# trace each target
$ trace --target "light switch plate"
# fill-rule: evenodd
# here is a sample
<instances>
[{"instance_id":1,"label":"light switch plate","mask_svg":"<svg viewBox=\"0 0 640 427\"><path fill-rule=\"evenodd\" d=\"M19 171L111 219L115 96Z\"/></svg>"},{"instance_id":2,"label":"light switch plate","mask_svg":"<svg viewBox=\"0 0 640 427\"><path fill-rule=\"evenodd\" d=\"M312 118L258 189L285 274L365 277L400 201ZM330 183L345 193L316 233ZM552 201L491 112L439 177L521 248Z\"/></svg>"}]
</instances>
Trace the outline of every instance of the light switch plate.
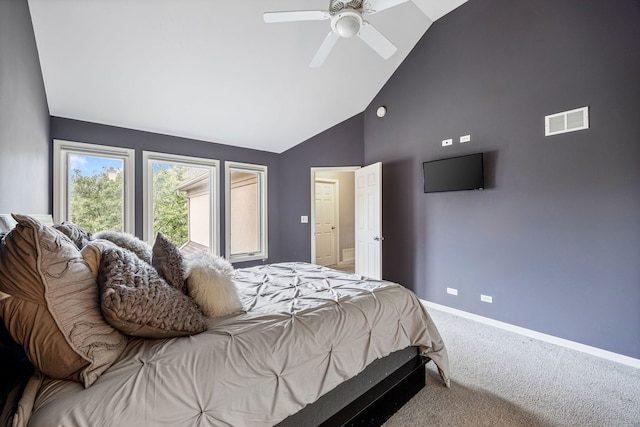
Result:
<instances>
[{"instance_id":1,"label":"light switch plate","mask_svg":"<svg viewBox=\"0 0 640 427\"><path fill-rule=\"evenodd\" d=\"M308 216L301 216L301 223L308 223Z\"/></svg>"}]
</instances>

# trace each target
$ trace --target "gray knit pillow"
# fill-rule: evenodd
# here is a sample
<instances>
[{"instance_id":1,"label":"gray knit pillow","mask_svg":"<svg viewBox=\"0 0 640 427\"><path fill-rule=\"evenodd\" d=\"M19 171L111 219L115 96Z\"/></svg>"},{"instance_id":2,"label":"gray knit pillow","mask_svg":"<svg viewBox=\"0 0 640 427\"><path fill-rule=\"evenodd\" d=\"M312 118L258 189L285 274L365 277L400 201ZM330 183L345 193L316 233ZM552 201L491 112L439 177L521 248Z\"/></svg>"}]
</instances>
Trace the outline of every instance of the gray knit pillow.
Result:
<instances>
[{"instance_id":1,"label":"gray knit pillow","mask_svg":"<svg viewBox=\"0 0 640 427\"><path fill-rule=\"evenodd\" d=\"M152 264L162 278L169 284L181 292L186 294L187 290L185 281L184 258L180 250L165 236L161 233L158 233L152 250Z\"/></svg>"},{"instance_id":2,"label":"gray knit pillow","mask_svg":"<svg viewBox=\"0 0 640 427\"><path fill-rule=\"evenodd\" d=\"M185 336L203 332L207 327L207 319L192 299L164 281L153 267L140 259L128 250L114 246L105 244L98 246L101 251L101 257L98 278L101 296L101 307L103 315L112 326L129 335L148 338L159 338ZM88 245L96 244L92 242Z\"/></svg>"}]
</instances>

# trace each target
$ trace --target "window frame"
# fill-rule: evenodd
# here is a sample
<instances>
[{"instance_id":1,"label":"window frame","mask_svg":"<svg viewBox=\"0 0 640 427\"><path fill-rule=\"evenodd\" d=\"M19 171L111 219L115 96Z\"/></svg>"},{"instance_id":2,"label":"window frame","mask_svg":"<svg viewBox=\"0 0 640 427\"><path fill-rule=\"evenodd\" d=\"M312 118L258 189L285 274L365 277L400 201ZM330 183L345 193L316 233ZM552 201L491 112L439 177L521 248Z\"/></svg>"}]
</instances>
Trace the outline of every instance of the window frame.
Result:
<instances>
[{"instance_id":1,"label":"window frame","mask_svg":"<svg viewBox=\"0 0 640 427\"><path fill-rule=\"evenodd\" d=\"M123 164L123 232L135 234L135 150L133 149L54 139L53 144L53 216L55 224L64 221L69 221L69 178L68 161L69 155L75 154L109 158L122 160Z\"/></svg>"},{"instance_id":2,"label":"window frame","mask_svg":"<svg viewBox=\"0 0 640 427\"><path fill-rule=\"evenodd\" d=\"M226 161L225 165L225 250L226 258L231 262L239 262L259 260L266 260L268 257L268 167L265 165ZM261 251L257 252L242 253L233 255L231 252L231 171L247 171L259 174L259 214L260 234L259 238Z\"/></svg>"},{"instance_id":3,"label":"window frame","mask_svg":"<svg viewBox=\"0 0 640 427\"><path fill-rule=\"evenodd\" d=\"M209 238L210 244L209 252L215 255L220 255L220 217L219 213L220 199L220 186L218 174L220 167L220 161L216 159L212 159L150 151L144 150L142 154L143 162L143 239L152 245L155 238L153 227L153 193L151 188L153 181L153 169L150 164L153 162L163 162L175 164L182 166L202 168L209 169L211 177L209 188L210 200L209 210L210 234Z\"/></svg>"}]
</instances>

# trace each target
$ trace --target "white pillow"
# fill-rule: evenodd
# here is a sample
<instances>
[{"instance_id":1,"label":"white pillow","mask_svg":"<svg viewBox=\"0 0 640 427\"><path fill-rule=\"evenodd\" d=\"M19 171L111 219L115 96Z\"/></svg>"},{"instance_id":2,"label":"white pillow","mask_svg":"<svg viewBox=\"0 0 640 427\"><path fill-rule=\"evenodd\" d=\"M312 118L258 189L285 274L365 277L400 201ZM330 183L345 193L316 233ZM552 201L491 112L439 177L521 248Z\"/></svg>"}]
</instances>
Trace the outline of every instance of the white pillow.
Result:
<instances>
[{"instance_id":1,"label":"white pillow","mask_svg":"<svg viewBox=\"0 0 640 427\"><path fill-rule=\"evenodd\" d=\"M185 276L188 293L208 317L222 317L242 311L242 305L236 287L232 280L234 270L231 264L223 258L205 253L200 252L185 255Z\"/></svg>"}]
</instances>

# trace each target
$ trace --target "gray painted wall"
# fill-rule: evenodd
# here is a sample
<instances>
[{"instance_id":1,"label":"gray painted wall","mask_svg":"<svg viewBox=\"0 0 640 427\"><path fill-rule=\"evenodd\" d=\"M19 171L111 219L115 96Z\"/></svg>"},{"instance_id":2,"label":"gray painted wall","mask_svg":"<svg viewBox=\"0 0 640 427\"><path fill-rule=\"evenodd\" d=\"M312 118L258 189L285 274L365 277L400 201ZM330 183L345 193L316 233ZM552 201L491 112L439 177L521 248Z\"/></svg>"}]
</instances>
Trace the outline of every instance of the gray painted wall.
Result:
<instances>
[{"instance_id":1,"label":"gray painted wall","mask_svg":"<svg viewBox=\"0 0 640 427\"><path fill-rule=\"evenodd\" d=\"M384 222L383 277L398 281L415 290L419 297L441 304L640 359L640 24L640 2L632 0L601 1L597 0L472 0L436 22L365 111L365 163L383 161ZM487 190L423 194L421 162L475 152L486 152ZM544 115L589 105L591 129L549 137L544 137ZM470 142L443 148L440 140L471 134ZM388 115L381 119L374 115L379 104L388 106ZM493 304L479 302L481 293L493 296ZM459 296L446 295L446 286L458 288Z\"/></svg>"},{"instance_id":2,"label":"gray painted wall","mask_svg":"<svg viewBox=\"0 0 640 427\"><path fill-rule=\"evenodd\" d=\"M225 185L224 168L224 161L232 161L266 165L268 169L268 215L269 257L267 262L276 262L280 260L279 251L279 190L278 185L280 181L279 162L279 154L183 138L99 124L57 117L51 117L51 138L56 139L135 149L136 163L136 200L135 207L136 235L143 237L143 202L142 198L143 166L142 155L144 150L172 154L201 157L220 160L220 183L221 193L220 202L221 206L220 219L221 227L220 246L224 252L225 244L225 203L223 190ZM262 262L235 263L235 267L240 267L258 264Z\"/></svg>"},{"instance_id":3,"label":"gray painted wall","mask_svg":"<svg viewBox=\"0 0 640 427\"><path fill-rule=\"evenodd\" d=\"M300 223L300 217L305 215L311 218L311 167L341 166L358 166L363 165L363 114L361 113L329 129L286 151L280 155L281 175L282 179L280 185L280 199L282 206L280 210L281 244L281 255L284 260L309 262L311 258L311 246L310 223L304 224Z\"/></svg>"},{"instance_id":4,"label":"gray painted wall","mask_svg":"<svg viewBox=\"0 0 640 427\"><path fill-rule=\"evenodd\" d=\"M33 29L27 1L17 0L1 0L0 5L0 197L0 213L51 213L49 141L49 113Z\"/></svg>"}]
</instances>

